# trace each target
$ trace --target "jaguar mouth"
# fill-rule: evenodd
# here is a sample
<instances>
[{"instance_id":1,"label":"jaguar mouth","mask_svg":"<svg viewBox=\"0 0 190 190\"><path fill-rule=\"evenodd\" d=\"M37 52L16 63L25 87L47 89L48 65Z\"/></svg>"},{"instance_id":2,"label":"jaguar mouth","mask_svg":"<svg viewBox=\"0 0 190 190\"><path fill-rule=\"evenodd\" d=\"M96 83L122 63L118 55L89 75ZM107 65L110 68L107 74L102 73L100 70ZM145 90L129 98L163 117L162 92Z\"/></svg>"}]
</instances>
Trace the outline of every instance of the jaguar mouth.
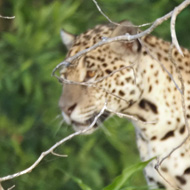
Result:
<instances>
[{"instance_id":1,"label":"jaguar mouth","mask_svg":"<svg viewBox=\"0 0 190 190\"><path fill-rule=\"evenodd\" d=\"M95 121L96 117L99 114L97 113L93 114L93 116L89 119L83 122L73 121L72 120L72 124L74 128L76 131L85 129L89 127L94 123L94 125L90 128L94 129L98 128L99 124L103 123L110 115L110 113L109 112L105 112L96 120L98 121Z\"/></svg>"},{"instance_id":2,"label":"jaguar mouth","mask_svg":"<svg viewBox=\"0 0 190 190\"><path fill-rule=\"evenodd\" d=\"M72 122L72 125L76 131L83 130L91 126L92 123L84 123L76 122ZM98 127L99 126L95 123L91 128L94 129Z\"/></svg>"}]
</instances>

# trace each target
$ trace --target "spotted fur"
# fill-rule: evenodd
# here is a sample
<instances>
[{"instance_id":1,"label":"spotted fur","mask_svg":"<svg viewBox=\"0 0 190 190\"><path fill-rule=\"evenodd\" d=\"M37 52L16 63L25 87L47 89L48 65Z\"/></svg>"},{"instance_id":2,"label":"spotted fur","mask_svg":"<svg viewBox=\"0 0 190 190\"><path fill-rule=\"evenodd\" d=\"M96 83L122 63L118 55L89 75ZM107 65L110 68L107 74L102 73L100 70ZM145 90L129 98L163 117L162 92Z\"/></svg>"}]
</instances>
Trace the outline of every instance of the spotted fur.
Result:
<instances>
[{"instance_id":1,"label":"spotted fur","mask_svg":"<svg viewBox=\"0 0 190 190\"><path fill-rule=\"evenodd\" d=\"M167 155L170 151L181 143L187 135L188 132L185 125L181 103L181 96L179 91L174 83L161 65L162 64L172 75L177 84L180 86L180 82L175 68L171 62L169 56L170 43L158 38L154 36L146 36L141 39L129 43L125 41L115 42L101 46L77 59L68 68L61 70L61 77L78 82L94 82L98 80L97 85L86 86L74 84L64 84L62 93L59 104L66 122L72 124L75 130L83 129L88 126L107 100L109 109L119 112L129 114L138 119L137 121L132 121L136 130L137 144L142 161L147 160L158 155L160 159ZM161 174L174 186L172 187L160 177L154 168L157 160L153 160L145 169L145 174L148 184L152 187L164 187L169 190L179 188L186 190L190 190L190 139L162 163L160 170ZM129 27L123 26L100 25L76 37L69 35L69 49L67 57L73 56L78 52L87 48L107 37L112 37L128 33L133 34L137 33L137 29L128 22L123 22ZM185 88L186 114L189 122L190 118L190 52L186 49L182 48L185 57L181 56L175 48L171 53L183 77ZM63 32L62 35L66 39L68 34ZM132 65L134 69L127 67ZM113 74L114 70L120 70Z\"/></svg>"}]
</instances>

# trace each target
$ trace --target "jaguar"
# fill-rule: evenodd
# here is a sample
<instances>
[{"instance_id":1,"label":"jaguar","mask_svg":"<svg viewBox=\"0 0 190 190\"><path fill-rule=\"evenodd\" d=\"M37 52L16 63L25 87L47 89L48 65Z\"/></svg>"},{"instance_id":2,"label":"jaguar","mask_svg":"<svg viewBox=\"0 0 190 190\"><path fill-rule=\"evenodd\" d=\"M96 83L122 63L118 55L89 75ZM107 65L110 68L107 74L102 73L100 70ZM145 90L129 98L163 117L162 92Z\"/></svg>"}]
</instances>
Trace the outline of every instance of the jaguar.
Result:
<instances>
[{"instance_id":1,"label":"jaguar","mask_svg":"<svg viewBox=\"0 0 190 190\"><path fill-rule=\"evenodd\" d=\"M87 52L73 61L66 67L60 68L60 78L73 82L63 83L63 91L59 100L59 104L64 120L69 124L71 124L76 131L85 129L91 124L95 117L101 110L106 103L107 108L113 111L103 113L104 117L98 118L102 121L106 118L114 113L119 113L129 115L135 129L137 145L142 162L155 157L159 160L166 158L159 167L159 174L155 167L157 160L152 160L146 167L144 172L148 184L151 188L162 187L168 190L180 189L185 190L190 190L190 140L188 137L188 127L186 121L190 122L190 51L182 47L183 57L176 48L171 48L171 43L161 39L152 35L147 35L132 41L123 40L107 43L92 50ZM128 21L123 21L118 26L110 24L98 25L77 36L69 33L63 30L61 33L62 40L68 51L67 58L75 55L79 52L86 49L103 40L121 35L128 34L133 35L138 33L140 29ZM184 86L184 99L182 99L181 90L181 81L179 73L181 73ZM186 103L182 107L182 100ZM97 129L96 123L93 128ZM90 85L81 85L83 84L92 84Z\"/></svg>"}]
</instances>

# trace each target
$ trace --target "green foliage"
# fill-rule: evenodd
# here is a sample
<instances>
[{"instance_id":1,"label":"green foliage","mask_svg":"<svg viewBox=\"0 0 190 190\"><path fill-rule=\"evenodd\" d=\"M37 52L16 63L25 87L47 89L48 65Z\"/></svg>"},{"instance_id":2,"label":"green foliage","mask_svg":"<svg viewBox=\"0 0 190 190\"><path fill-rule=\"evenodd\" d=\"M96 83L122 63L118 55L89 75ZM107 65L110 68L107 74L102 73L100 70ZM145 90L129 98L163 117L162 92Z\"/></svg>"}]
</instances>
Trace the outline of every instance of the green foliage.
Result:
<instances>
[{"instance_id":1,"label":"green foliage","mask_svg":"<svg viewBox=\"0 0 190 190\"><path fill-rule=\"evenodd\" d=\"M102 190L118 190L125 185L125 184L132 175L138 171L144 169L145 166L146 168L146 166L152 159L151 160L144 162L142 162L128 168L124 169L121 175L117 176L117 178L109 185ZM126 186L125 190L127 188Z\"/></svg>"},{"instance_id":2,"label":"green foliage","mask_svg":"<svg viewBox=\"0 0 190 190\"><path fill-rule=\"evenodd\" d=\"M51 72L54 67L64 59L66 50L61 43L59 32L62 27L71 32L77 34L84 31L88 28L100 23L107 22L105 18L99 13L92 1L80 0L5 0L0 8L1 15L14 15L17 17L13 20L8 20L0 19L0 136L0 176L4 176L10 174L20 171L28 167L37 159L41 152L47 149L56 142L72 132L71 127L64 124L60 125L62 118L58 106L58 100L61 93L61 86L55 79L51 77ZM64 154L68 154L69 158L60 158L50 155L44 159L40 165L31 173L10 181L4 182L3 186L7 188L15 184L17 189L21 190L30 189L46 190L53 189L57 190L62 189L72 190L76 189L89 190L103 189L106 185L116 183L111 181L124 170L122 168L128 168L138 162L140 162L135 143L135 136L133 128L125 119L121 119L114 117L105 122L101 129L91 135L77 137L55 150L59 153ZM141 0L122 0L118 1L112 0L98 1L104 12L109 15L112 20L117 21L128 19L138 24L155 21L153 20L169 11L179 3L179 0L167 1L163 0L159 1L147 0L146 2ZM127 169L123 172L127 176L126 189L147 189L145 181L142 174L142 170L135 175L135 177L127 178L131 173L135 172L144 164L131 167L132 171ZM187 45L189 36L188 34L190 25L184 25L185 21L188 24L189 14L188 8L180 14L177 26L178 36L183 45ZM169 27L166 23L155 31L157 35L167 38L170 36Z\"/></svg>"},{"instance_id":3,"label":"green foliage","mask_svg":"<svg viewBox=\"0 0 190 190\"><path fill-rule=\"evenodd\" d=\"M74 176L70 177L74 180L72 181L75 181L81 189L82 190L92 190L90 187L85 184L84 184L82 180L76 177L72 177Z\"/></svg>"}]
</instances>

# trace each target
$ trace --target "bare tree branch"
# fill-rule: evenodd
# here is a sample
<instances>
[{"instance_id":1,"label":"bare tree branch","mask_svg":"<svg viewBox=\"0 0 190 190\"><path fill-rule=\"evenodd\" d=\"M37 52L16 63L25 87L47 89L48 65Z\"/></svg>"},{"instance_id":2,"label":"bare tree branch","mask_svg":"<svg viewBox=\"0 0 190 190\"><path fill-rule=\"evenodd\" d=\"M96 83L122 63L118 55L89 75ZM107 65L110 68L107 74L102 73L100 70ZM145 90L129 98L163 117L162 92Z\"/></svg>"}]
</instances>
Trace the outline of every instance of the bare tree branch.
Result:
<instances>
[{"instance_id":1,"label":"bare tree branch","mask_svg":"<svg viewBox=\"0 0 190 190\"><path fill-rule=\"evenodd\" d=\"M37 167L37 166L44 158L46 156L49 154L53 154L51 153L58 147L67 141L71 139L76 136L83 134L91 130L96 123L98 119L104 112L106 108L107 103L105 103L103 107L99 113L94 119L92 123L86 128L83 130L78 131L64 138L56 143L51 147L47 150L41 153L41 155L39 157L31 166L24 170L11 175L10 175L3 177L0 178L0 183L4 181L5 181L18 177L27 173L33 172L32 171L33 169Z\"/></svg>"},{"instance_id":2,"label":"bare tree branch","mask_svg":"<svg viewBox=\"0 0 190 190\"><path fill-rule=\"evenodd\" d=\"M166 184L167 182L173 189L177 190L181 190L181 189L173 185L162 173L159 169L160 164L158 164L159 162L158 156L157 158L157 163L154 167L160 176L165 182L166 180Z\"/></svg>"},{"instance_id":3,"label":"bare tree branch","mask_svg":"<svg viewBox=\"0 0 190 190\"><path fill-rule=\"evenodd\" d=\"M98 4L96 0L92 0L96 6L99 12L111 23L115 25L120 25L120 24L113 21L104 13Z\"/></svg>"},{"instance_id":4,"label":"bare tree branch","mask_svg":"<svg viewBox=\"0 0 190 190\"><path fill-rule=\"evenodd\" d=\"M179 7L179 6L174 9L173 12L171 19L170 26L172 40L172 44L174 44L176 48L183 57L183 53L177 39L175 28L176 18L179 13L188 5L184 3L185 4L181 4L183 5Z\"/></svg>"},{"instance_id":5,"label":"bare tree branch","mask_svg":"<svg viewBox=\"0 0 190 190\"><path fill-rule=\"evenodd\" d=\"M135 35L133 35L127 34L110 38L105 38L101 41L88 48L81 51L75 54L75 55L68 58L64 61L59 64L53 69L52 76L56 76L55 75L56 70L60 68L61 66L66 67L68 67L71 63L71 62L85 54L105 44L106 44L117 41L125 41L123 40L131 41L137 39L138 39L151 33L154 29L165 21L169 19L173 14L174 10L172 10L172 11L161 17L155 20L153 24L147 29L146 30ZM176 9L181 10L188 6L190 4L190 0L185 0L185 1L180 4L180 5L176 7Z\"/></svg>"}]
</instances>

